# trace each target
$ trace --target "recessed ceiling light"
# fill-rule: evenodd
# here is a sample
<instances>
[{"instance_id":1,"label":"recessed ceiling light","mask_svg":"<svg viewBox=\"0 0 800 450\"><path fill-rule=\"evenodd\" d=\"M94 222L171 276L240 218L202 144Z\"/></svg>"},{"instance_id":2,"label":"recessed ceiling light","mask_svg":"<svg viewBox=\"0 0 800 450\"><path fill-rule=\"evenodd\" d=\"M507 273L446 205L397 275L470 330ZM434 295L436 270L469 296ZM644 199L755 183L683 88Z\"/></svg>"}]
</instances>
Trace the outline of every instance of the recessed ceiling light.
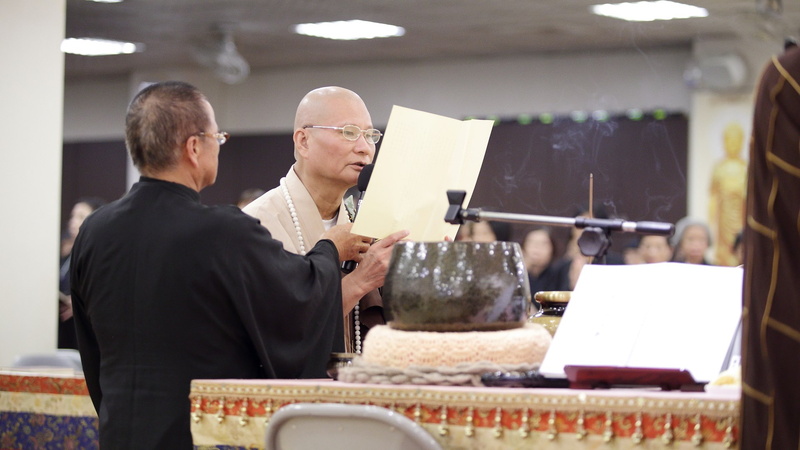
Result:
<instances>
[{"instance_id":1,"label":"recessed ceiling light","mask_svg":"<svg viewBox=\"0 0 800 450\"><path fill-rule=\"evenodd\" d=\"M405 34L405 28L392 25L360 20L313 23L298 24L294 26L294 31L298 34L330 39L343 40L355 40L401 36Z\"/></svg>"},{"instance_id":2,"label":"recessed ceiling light","mask_svg":"<svg viewBox=\"0 0 800 450\"><path fill-rule=\"evenodd\" d=\"M630 21L643 21L666 20L681 19L701 17L708 17L708 12L706 9L694 6L666 0L661 0L657 1L647 1L631 2L612 4L601 4L590 6L591 11L595 14Z\"/></svg>"},{"instance_id":3,"label":"recessed ceiling light","mask_svg":"<svg viewBox=\"0 0 800 450\"><path fill-rule=\"evenodd\" d=\"M102 3L120 3L124 1L122 0L86 0L88 1Z\"/></svg>"},{"instance_id":4,"label":"recessed ceiling light","mask_svg":"<svg viewBox=\"0 0 800 450\"><path fill-rule=\"evenodd\" d=\"M67 38L62 41L61 48L62 52L66 53L90 56L98 56L109 55L128 54L144 50L144 44L110 40L89 38Z\"/></svg>"}]
</instances>

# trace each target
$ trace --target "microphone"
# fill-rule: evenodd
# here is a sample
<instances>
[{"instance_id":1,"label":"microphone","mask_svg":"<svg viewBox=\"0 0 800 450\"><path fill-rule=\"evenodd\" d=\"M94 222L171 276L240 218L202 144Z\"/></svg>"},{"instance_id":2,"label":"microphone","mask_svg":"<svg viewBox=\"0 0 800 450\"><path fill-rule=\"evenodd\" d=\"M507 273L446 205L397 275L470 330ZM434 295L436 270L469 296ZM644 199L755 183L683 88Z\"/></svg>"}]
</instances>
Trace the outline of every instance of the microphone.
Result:
<instances>
[{"instance_id":1,"label":"microphone","mask_svg":"<svg viewBox=\"0 0 800 450\"><path fill-rule=\"evenodd\" d=\"M620 231L644 234L671 236L675 232L675 227L672 223L644 221L635 222L618 219L597 219L579 217L575 219L575 227L580 228L592 227L605 228L614 231Z\"/></svg>"},{"instance_id":2,"label":"microphone","mask_svg":"<svg viewBox=\"0 0 800 450\"><path fill-rule=\"evenodd\" d=\"M358 178L357 187L360 192L353 219L356 217L372 174L374 168L374 164L369 164L364 166ZM342 263L341 270L346 273L350 273L356 268L357 264L354 260L349 260Z\"/></svg>"}]
</instances>

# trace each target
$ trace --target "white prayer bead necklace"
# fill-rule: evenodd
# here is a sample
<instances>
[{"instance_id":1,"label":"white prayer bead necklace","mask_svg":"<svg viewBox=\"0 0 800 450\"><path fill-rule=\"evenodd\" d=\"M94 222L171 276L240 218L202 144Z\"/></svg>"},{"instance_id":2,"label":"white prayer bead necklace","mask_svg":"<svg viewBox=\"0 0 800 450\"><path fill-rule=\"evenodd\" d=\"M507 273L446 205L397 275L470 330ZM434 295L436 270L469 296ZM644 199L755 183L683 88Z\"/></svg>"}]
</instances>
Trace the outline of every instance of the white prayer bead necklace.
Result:
<instances>
[{"instance_id":1,"label":"white prayer bead necklace","mask_svg":"<svg viewBox=\"0 0 800 450\"><path fill-rule=\"evenodd\" d=\"M285 183L285 178L281 178L280 183L280 187L287 204L294 227L297 235L299 246L299 254L304 255L306 254L303 236L296 210L292 199Z\"/></svg>"},{"instance_id":2,"label":"white prayer bead necklace","mask_svg":"<svg viewBox=\"0 0 800 450\"><path fill-rule=\"evenodd\" d=\"M299 254L304 255L306 254L303 236L296 210L293 201L286 185L285 177L280 180L279 184L283 195L288 207L298 240L298 246ZM353 309L354 329L354 338L355 353L360 354L361 352L361 341L360 318L360 308L358 302Z\"/></svg>"}]
</instances>

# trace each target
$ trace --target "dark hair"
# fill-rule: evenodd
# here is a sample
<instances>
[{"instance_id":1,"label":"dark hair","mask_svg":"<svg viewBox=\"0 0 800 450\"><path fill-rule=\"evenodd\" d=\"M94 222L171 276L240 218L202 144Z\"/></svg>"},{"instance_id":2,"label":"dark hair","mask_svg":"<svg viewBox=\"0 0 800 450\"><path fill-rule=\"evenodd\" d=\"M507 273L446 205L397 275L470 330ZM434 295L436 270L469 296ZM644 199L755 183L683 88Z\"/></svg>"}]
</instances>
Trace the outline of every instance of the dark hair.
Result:
<instances>
[{"instance_id":1,"label":"dark hair","mask_svg":"<svg viewBox=\"0 0 800 450\"><path fill-rule=\"evenodd\" d=\"M152 84L141 90L130 103L126 117L126 145L135 166L143 171L160 171L173 167L177 162L179 146L189 137L204 130L210 120L203 104L207 99L197 88L185 82L169 81Z\"/></svg>"},{"instance_id":2,"label":"dark hair","mask_svg":"<svg viewBox=\"0 0 800 450\"><path fill-rule=\"evenodd\" d=\"M511 237L511 227L509 223L503 222L491 221L487 223L489 224L495 236L497 241L510 241Z\"/></svg>"},{"instance_id":3,"label":"dark hair","mask_svg":"<svg viewBox=\"0 0 800 450\"><path fill-rule=\"evenodd\" d=\"M545 232L548 238L552 248L552 252L551 259L554 260L560 255L561 249L560 249L552 228L547 226L536 226L529 229L524 235L521 244L521 248L524 250L527 239L529 234L535 231L541 231Z\"/></svg>"},{"instance_id":4,"label":"dark hair","mask_svg":"<svg viewBox=\"0 0 800 450\"><path fill-rule=\"evenodd\" d=\"M710 248L713 244L711 236L711 231L708 225L704 222L687 216L679 220L675 225L675 232L669 239L670 244L675 250L677 252L683 240L686 229L690 227L699 227L703 229L707 238L707 243Z\"/></svg>"}]
</instances>

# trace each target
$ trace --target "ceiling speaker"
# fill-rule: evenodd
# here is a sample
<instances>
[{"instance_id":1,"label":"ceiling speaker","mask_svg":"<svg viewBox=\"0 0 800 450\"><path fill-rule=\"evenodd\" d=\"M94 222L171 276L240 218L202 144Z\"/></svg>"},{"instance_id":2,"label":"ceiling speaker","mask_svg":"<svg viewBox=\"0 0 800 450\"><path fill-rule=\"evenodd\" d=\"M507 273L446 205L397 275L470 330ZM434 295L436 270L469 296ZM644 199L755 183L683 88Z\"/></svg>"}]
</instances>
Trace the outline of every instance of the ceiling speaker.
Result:
<instances>
[{"instance_id":1,"label":"ceiling speaker","mask_svg":"<svg viewBox=\"0 0 800 450\"><path fill-rule=\"evenodd\" d=\"M217 77L228 84L236 84L240 83L246 79L250 71L250 67L248 63L238 51L234 42L232 29L223 27L220 27L212 33L212 37L194 46L192 50L192 54L196 61L205 66L209 67Z\"/></svg>"},{"instance_id":2,"label":"ceiling speaker","mask_svg":"<svg viewBox=\"0 0 800 450\"><path fill-rule=\"evenodd\" d=\"M733 53L706 57L690 62L684 73L684 80L687 86L693 89L719 91L728 91L743 88L747 82L748 72L747 66L742 57Z\"/></svg>"}]
</instances>

